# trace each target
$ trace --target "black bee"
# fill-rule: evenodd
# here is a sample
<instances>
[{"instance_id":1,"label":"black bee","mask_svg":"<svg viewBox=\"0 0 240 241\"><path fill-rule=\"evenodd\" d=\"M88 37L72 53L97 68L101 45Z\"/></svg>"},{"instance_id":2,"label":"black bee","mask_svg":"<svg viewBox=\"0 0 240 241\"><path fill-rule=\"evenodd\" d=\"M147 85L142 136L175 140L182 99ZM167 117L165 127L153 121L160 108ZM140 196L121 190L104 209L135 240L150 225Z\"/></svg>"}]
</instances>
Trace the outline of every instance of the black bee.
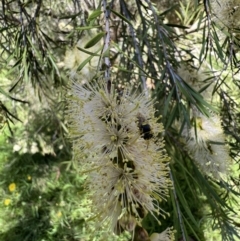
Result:
<instances>
[{"instance_id":1,"label":"black bee","mask_svg":"<svg viewBox=\"0 0 240 241\"><path fill-rule=\"evenodd\" d=\"M152 132L151 127L147 122L144 116L139 113L137 117L138 121L138 127L142 136L145 140L149 140L153 137L153 133Z\"/></svg>"},{"instance_id":2,"label":"black bee","mask_svg":"<svg viewBox=\"0 0 240 241\"><path fill-rule=\"evenodd\" d=\"M152 132L151 131L151 126L148 124L142 124L139 128L142 135L145 140L148 140L152 138L153 136Z\"/></svg>"}]
</instances>

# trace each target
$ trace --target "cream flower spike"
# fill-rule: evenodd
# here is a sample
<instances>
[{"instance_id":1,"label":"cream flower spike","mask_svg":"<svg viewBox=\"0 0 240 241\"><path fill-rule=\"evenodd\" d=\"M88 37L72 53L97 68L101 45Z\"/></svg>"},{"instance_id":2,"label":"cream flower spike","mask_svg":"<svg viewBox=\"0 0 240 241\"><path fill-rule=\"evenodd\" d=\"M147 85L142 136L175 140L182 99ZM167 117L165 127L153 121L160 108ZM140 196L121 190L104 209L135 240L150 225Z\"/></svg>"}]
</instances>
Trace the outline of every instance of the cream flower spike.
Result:
<instances>
[{"instance_id":1,"label":"cream flower spike","mask_svg":"<svg viewBox=\"0 0 240 241\"><path fill-rule=\"evenodd\" d=\"M238 0L227 0L223 1L217 0L210 0L211 7L211 11L212 11L215 18L213 18L214 21L218 23L218 25L226 27L229 29L234 30L234 28L238 28L239 27L240 15L240 1Z\"/></svg>"},{"instance_id":2,"label":"cream flower spike","mask_svg":"<svg viewBox=\"0 0 240 241\"><path fill-rule=\"evenodd\" d=\"M209 79L209 76L200 69L201 70L198 70L194 68L190 65L188 65L185 63L181 63L179 68L177 70L178 75L189 85L196 91L198 92L207 85L209 85L207 89L204 90L201 94L204 98L206 100L210 101L212 97L213 85L211 85L211 83Z\"/></svg>"},{"instance_id":3,"label":"cream flower spike","mask_svg":"<svg viewBox=\"0 0 240 241\"><path fill-rule=\"evenodd\" d=\"M225 144L225 137L221 125L221 121L219 117L213 114L209 117L204 116L194 105L191 104L192 116L196 121L196 129L194 126L188 127L186 125L181 135L186 139L186 148L202 171L206 174L212 176L217 179L223 178L227 174L229 166L230 156L229 158L228 150ZM201 90L207 84L205 80L207 76L191 67L184 64L181 64L178 70L179 76L185 81L193 88L197 91ZM213 86L210 86L201 93L205 100L209 101L212 97L212 90Z\"/></svg>"},{"instance_id":4,"label":"cream flower spike","mask_svg":"<svg viewBox=\"0 0 240 241\"><path fill-rule=\"evenodd\" d=\"M228 153L228 149L225 144L225 137L221 126L221 122L219 117L214 115L208 118L200 113L196 119L196 132L194 127L191 127L189 131L186 127L182 134L187 138L186 148L190 153L203 172L207 174L207 175L211 175L217 179L224 177L228 171L230 161L230 157Z\"/></svg>"},{"instance_id":5,"label":"cream flower spike","mask_svg":"<svg viewBox=\"0 0 240 241\"><path fill-rule=\"evenodd\" d=\"M168 168L169 158L165 155L163 139L159 135L163 131L163 127L154 116L153 101L148 99L144 94L138 94L133 88L118 89L111 83L111 87L100 81L84 84L73 83L72 90L73 95L71 98L68 111L68 115L70 123L71 136L73 140L73 148L74 158L80 162L83 172L89 173L86 184L88 188L92 202L92 212L98 219L99 224L106 223L111 231L116 230L117 224L130 229L144 218L146 214L150 212L154 215L168 215L157 203L156 200L160 201L164 199L168 196L168 189L171 185L168 173Z\"/></svg>"},{"instance_id":6,"label":"cream flower spike","mask_svg":"<svg viewBox=\"0 0 240 241\"><path fill-rule=\"evenodd\" d=\"M86 35L82 37L72 49L67 49L65 54L64 61L64 65L66 69L70 70L70 78L74 80L80 79L84 80L81 82L84 83L88 81L91 81L97 72L98 67L99 57L97 56L93 56L89 61L80 71L77 70L81 63L82 64L87 58L91 57L90 55L80 50L80 49L84 49L84 47L97 33L96 31L90 30ZM101 44L100 42L90 48L86 50L93 53L95 53L101 48Z\"/></svg>"}]
</instances>

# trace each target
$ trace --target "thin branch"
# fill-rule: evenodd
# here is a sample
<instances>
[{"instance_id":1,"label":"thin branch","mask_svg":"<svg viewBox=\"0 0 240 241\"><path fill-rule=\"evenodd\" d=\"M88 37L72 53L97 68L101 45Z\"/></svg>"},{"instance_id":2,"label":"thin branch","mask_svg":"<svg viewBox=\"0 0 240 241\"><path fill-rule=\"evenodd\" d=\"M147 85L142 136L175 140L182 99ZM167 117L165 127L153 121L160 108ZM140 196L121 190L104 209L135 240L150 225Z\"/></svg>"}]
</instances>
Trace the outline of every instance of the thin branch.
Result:
<instances>
[{"instance_id":1,"label":"thin branch","mask_svg":"<svg viewBox=\"0 0 240 241\"><path fill-rule=\"evenodd\" d=\"M110 12L109 8L107 4L107 0L103 0L102 4L104 15L105 25L105 29L106 33L104 41L104 46L103 51L104 57L103 57L105 65L105 78L109 85L111 84L110 79L110 70L111 64L108 52L110 47L110 19L109 21L110 16ZM111 90L109 89L108 89L109 91Z\"/></svg>"}]
</instances>

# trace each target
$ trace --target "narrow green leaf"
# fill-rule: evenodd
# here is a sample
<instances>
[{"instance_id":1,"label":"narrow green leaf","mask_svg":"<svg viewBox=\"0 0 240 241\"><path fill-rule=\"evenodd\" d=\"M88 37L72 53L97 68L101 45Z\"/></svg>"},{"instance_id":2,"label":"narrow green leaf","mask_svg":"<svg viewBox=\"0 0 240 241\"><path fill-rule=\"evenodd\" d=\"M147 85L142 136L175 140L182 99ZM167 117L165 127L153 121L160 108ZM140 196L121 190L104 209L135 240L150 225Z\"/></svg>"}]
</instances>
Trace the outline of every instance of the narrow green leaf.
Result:
<instances>
[{"instance_id":1,"label":"narrow green leaf","mask_svg":"<svg viewBox=\"0 0 240 241\"><path fill-rule=\"evenodd\" d=\"M176 217L176 219L174 219L174 227L177 231L179 233L184 233L184 235L186 238L186 240L184 241L189 241L188 236L187 229L186 231L185 223L180 220L183 216L181 210L178 210L177 206L178 204L176 199L175 199L173 191L171 191L170 194L174 210L174 215L177 214ZM181 226L180 224L181 222Z\"/></svg>"},{"instance_id":2,"label":"narrow green leaf","mask_svg":"<svg viewBox=\"0 0 240 241\"><path fill-rule=\"evenodd\" d=\"M129 25L133 26L131 22L124 16L117 12L112 9L110 9L111 11L112 12L124 21L128 23Z\"/></svg>"},{"instance_id":3,"label":"narrow green leaf","mask_svg":"<svg viewBox=\"0 0 240 241\"><path fill-rule=\"evenodd\" d=\"M117 68L120 72L121 71L132 74L137 74L139 73L132 70L129 70L125 68L121 67L117 65L113 67ZM145 75L142 76L147 77Z\"/></svg>"},{"instance_id":4,"label":"narrow green leaf","mask_svg":"<svg viewBox=\"0 0 240 241\"><path fill-rule=\"evenodd\" d=\"M23 70L24 74L24 78L27 82L29 79L28 73L29 67L29 62L27 62L27 48L24 48L24 51L22 57Z\"/></svg>"},{"instance_id":5,"label":"narrow green leaf","mask_svg":"<svg viewBox=\"0 0 240 241\"><path fill-rule=\"evenodd\" d=\"M48 53L48 57L52 65L56 71L57 75L60 76L60 74L57 66L50 53Z\"/></svg>"},{"instance_id":6,"label":"narrow green leaf","mask_svg":"<svg viewBox=\"0 0 240 241\"><path fill-rule=\"evenodd\" d=\"M202 108L200 109L204 109L203 112L204 114L205 112L207 116L211 116L210 115L209 111L204 107L206 107L213 111L214 112L218 112L218 110L213 106L204 100L202 96L199 93L195 92L191 92L192 95L197 102L197 107Z\"/></svg>"},{"instance_id":7,"label":"narrow green leaf","mask_svg":"<svg viewBox=\"0 0 240 241\"><path fill-rule=\"evenodd\" d=\"M204 18L204 11L200 11L199 18L198 19L197 30L199 30L201 26L202 21ZM205 24L205 26L206 26L206 25Z\"/></svg>"},{"instance_id":8,"label":"narrow green leaf","mask_svg":"<svg viewBox=\"0 0 240 241\"><path fill-rule=\"evenodd\" d=\"M224 142L220 142L214 141L209 140L208 143L211 144L220 145L224 146L226 144Z\"/></svg>"},{"instance_id":9,"label":"narrow green leaf","mask_svg":"<svg viewBox=\"0 0 240 241\"><path fill-rule=\"evenodd\" d=\"M110 47L109 47L103 52L102 57L104 58L105 57L109 57L110 55Z\"/></svg>"},{"instance_id":10,"label":"narrow green leaf","mask_svg":"<svg viewBox=\"0 0 240 241\"><path fill-rule=\"evenodd\" d=\"M179 217L177 214L178 214L177 205L176 207L176 202L175 200L173 191L172 190L169 192L173 208L173 214L174 220L173 218L174 224L174 229L177 230L175 231L180 230L180 226Z\"/></svg>"},{"instance_id":11,"label":"narrow green leaf","mask_svg":"<svg viewBox=\"0 0 240 241\"><path fill-rule=\"evenodd\" d=\"M189 27L181 25L175 24L174 24L168 23L170 24L165 24L166 26L179 28L184 29L189 29Z\"/></svg>"},{"instance_id":12,"label":"narrow green leaf","mask_svg":"<svg viewBox=\"0 0 240 241\"><path fill-rule=\"evenodd\" d=\"M94 25L96 26L88 26L76 27L76 30L87 30L96 28L100 28L102 26L98 25Z\"/></svg>"},{"instance_id":13,"label":"narrow green leaf","mask_svg":"<svg viewBox=\"0 0 240 241\"><path fill-rule=\"evenodd\" d=\"M170 13L174 10L179 6L179 4L175 4L173 5L169 8L159 14L159 16L164 16L164 18L166 14L170 12Z\"/></svg>"},{"instance_id":14,"label":"narrow green leaf","mask_svg":"<svg viewBox=\"0 0 240 241\"><path fill-rule=\"evenodd\" d=\"M199 92L200 93L204 92L207 88L208 90L208 87L213 83L209 83L207 84L200 89ZM212 80L212 77L211 78Z\"/></svg>"},{"instance_id":15,"label":"narrow green leaf","mask_svg":"<svg viewBox=\"0 0 240 241\"><path fill-rule=\"evenodd\" d=\"M77 47L79 50L92 56L96 56L100 57L102 55L95 53L91 52L77 46ZM96 52L99 52L100 48L99 50Z\"/></svg>"},{"instance_id":16,"label":"narrow green leaf","mask_svg":"<svg viewBox=\"0 0 240 241\"><path fill-rule=\"evenodd\" d=\"M38 59L42 60L42 59L41 55L40 55L38 50L36 49L34 44L32 42L30 36L27 35L26 38L27 36L28 41L33 49L34 50L34 54L36 55Z\"/></svg>"},{"instance_id":17,"label":"narrow green leaf","mask_svg":"<svg viewBox=\"0 0 240 241\"><path fill-rule=\"evenodd\" d=\"M88 48L92 47L93 46L101 40L101 39L105 34L105 32L101 32L99 33L95 36L88 42L87 41L86 45L83 47L87 49Z\"/></svg>"},{"instance_id":18,"label":"narrow green leaf","mask_svg":"<svg viewBox=\"0 0 240 241\"><path fill-rule=\"evenodd\" d=\"M5 90L1 88L1 85L0 88L0 93L13 100L16 101L27 104L28 102L17 98L13 97L12 96L7 93L9 92L3 91Z\"/></svg>"},{"instance_id":19,"label":"narrow green leaf","mask_svg":"<svg viewBox=\"0 0 240 241\"><path fill-rule=\"evenodd\" d=\"M177 193L178 198L182 205L188 216L191 220L193 224L197 227L198 227L198 223L197 222L192 214L191 210L190 210L187 202L184 196L184 194L183 194L178 182L177 181L175 175L174 177L175 189Z\"/></svg>"},{"instance_id":20,"label":"narrow green leaf","mask_svg":"<svg viewBox=\"0 0 240 241\"><path fill-rule=\"evenodd\" d=\"M177 113L178 109L178 107L179 106L175 105L171 112L171 115L167 118L166 119L167 122L164 124L166 125L164 125L166 130L172 125L173 119L174 121L176 114L177 116L178 111Z\"/></svg>"},{"instance_id":21,"label":"narrow green leaf","mask_svg":"<svg viewBox=\"0 0 240 241\"><path fill-rule=\"evenodd\" d=\"M122 51L121 47L117 46L119 45L117 44L113 42L112 41L112 45L113 45L118 49L119 53L123 54L123 56L124 56L128 59L136 66L147 76L151 77L152 78L143 68L140 67L138 63L132 60L131 56L129 56L126 52Z\"/></svg>"},{"instance_id":22,"label":"narrow green leaf","mask_svg":"<svg viewBox=\"0 0 240 241\"><path fill-rule=\"evenodd\" d=\"M81 71L86 64L91 61L91 59L95 56L90 56L86 59L78 66L77 71Z\"/></svg>"},{"instance_id":23,"label":"narrow green leaf","mask_svg":"<svg viewBox=\"0 0 240 241\"><path fill-rule=\"evenodd\" d=\"M100 9L96 9L98 10L93 11L89 16L87 20L87 22L89 22L95 19L99 16L100 16L102 12Z\"/></svg>"},{"instance_id":24,"label":"narrow green leaf","mask_svg":"<svg viewBox=\"0 0 240 241\"><path fill-rule=\"evenodd\" d=\"M208 28L207 27L206 22L203 28L202 44L202 47L200 51L199 58L200 62L203 62L204 58L203 56L205 52L205 49L207 52L206 46L207 42L206 41L206 37L207 33L206 32ZM200 22L199 23L200 25Z\"/></svg>"},{"instance_id":25,"label":"narrow green leaf","mask_svg":"<svg viewBox=\"0 0 240 241\"><path fill-rule=\"evenodd\" d=\"M219 39L215 31L215 28L213 31L213 36L214 40L217 50L216 52L218 56L221 60L224 64L225 62L223 52L223 51L219 43L220 43Z\"/></svg>"},{"instance_id":26,"label":"narrow green leaf","mask_svg":"<svg viewBox=\"0 0 240 241\"><path fill-rule=\"evenodd\" d=\"M0 106L1 108L4 112L12 117L17 120L21 122L22 122L20 119L9 111L8 110L6 106L4 105L2 105L4 104L0 102ZM13 123L11 119L8 117L9 120Z\"/></svg>"},{"instance_id":27,"label":"narrow green leaf","mask_svg":"<svg viewBox=\"0 0 240 241\"><path fill-rule=\"evenodd\" d=\"M168 95L168 96L165 102L164 103L163 116L166 116L167 114L167 110L169 109L170 101L172 98L174 92L174 88L172 88L172 89Z\"/></svg>"},{"instance_id":28,"label":"narrow green leaf","mask_svg":"<svg viewBox=\"0 0 240 241\"><path fill-rule=\"evenodd\" d=\"M180 110L181 112L179 113L183 113L184 117L184 119L187 123L188 127L190 124L190 115L186 108L186 106L181 102L179 105L179 106L181 109Z\"/></svg>"},{"instance_id":29,"label":"narrow green leaf","mask_svg":"<svg viewBox=\"0 0 240 241\"><path fill-rule=\"evenodd\" d=\"M10 29L10 27L4 27L0 29L0 33L4 32L6 30Z\"/></svg>"},{"instance_id":30,"label":"narrow green leaf","mask_svg":"<svg viewBox=\"0 0 240 241\"><path fill-rule=\"evenodd\" d=\"M192 227L188 221L188 219L183 215L184 222L185 222L191 231L194 235L195 239L196 237L198 241L201 241L196 232L194 231L196 231L194 227Z\"/></svg>"},{"instance_id":31,"label":"narrow green leaf","mask_svg":"<svg viewBox=\"0 0 240 241\"><path fill-rule=\"evenodd\" d=\"M77 14L67 15L59 16L59 19L68 19L72 18L72 19L80 15L82 13L80 12L75 13Z\"/></svg>"},{"instance_id":32,"label":"narrow green leaf","mask_svg":"<svg viewBox=\"0 0 240 241\"><path fill-rule=\"evenodd\" d=\"M192 162L192 166L195 173L195 178L197 178L199 183L199 186L200 184L202 188L203 186L202 190L207 197L208 199L209 204L211 204L214 208L215 202L213 201L219 202L218 203L222 206L227 206L219 196L219 195L211 186L209 182L201 173L197 167L194 162ZM211 199L214 199L214 201L213 200Z\"/></svg>"}]
</instances>

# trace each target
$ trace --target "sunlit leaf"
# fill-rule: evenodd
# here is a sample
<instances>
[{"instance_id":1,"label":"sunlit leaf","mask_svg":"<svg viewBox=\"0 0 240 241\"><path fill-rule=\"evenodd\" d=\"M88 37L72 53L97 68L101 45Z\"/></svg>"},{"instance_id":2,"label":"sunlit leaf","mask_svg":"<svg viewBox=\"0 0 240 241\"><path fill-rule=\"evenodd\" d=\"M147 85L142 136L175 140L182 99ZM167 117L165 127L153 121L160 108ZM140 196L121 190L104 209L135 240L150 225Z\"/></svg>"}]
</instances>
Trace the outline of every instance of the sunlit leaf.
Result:
<instances>
[{"instance_id":1,"label":"sunlit leaf","mask_svg":"<svg viewBox=\"0 0 240 241\"><path fill-rule=\"evenodd\" d=\"M85 49L86 47L86 49L91 47L98 43L102 38L105 34L104 32L101 32L99 33L90 40L88 41L84 47Z\"/></svg>"},{"instance_id":2,"label":"sunlit leaf","mask_svg":"<svg viewBox=\"0 0 240 241\"><path fill-rule=\"evenodd\" d=\"M89 22L95 19L101 15L102 13L103 12L99 9L98 9L94 11L89 15L89 16L87 20Z\"/></svg>"}]
</instances>

